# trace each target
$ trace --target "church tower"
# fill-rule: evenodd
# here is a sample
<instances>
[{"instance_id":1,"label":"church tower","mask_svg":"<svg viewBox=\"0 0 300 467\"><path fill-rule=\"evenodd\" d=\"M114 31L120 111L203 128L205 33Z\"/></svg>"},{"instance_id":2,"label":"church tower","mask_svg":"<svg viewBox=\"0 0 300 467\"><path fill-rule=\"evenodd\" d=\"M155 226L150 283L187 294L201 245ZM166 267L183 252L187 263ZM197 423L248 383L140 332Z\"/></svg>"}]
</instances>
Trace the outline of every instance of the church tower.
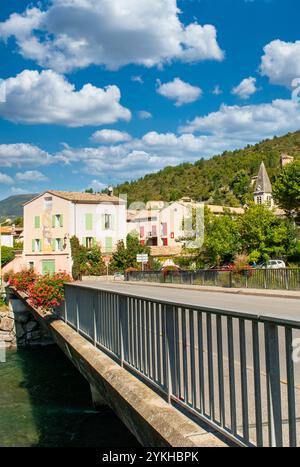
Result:
<instances>
[{"instance_id":1,"label":"church tower","mask_svg":"<svg viewBox=\"0 0 300 467\"><path fill-rule=\"evenodd\" d=\"M255 204L267 204L271 209L274 205L274 202L272 194L272 187L265 165L262 161L260 168L258 176L256 182L254 192L254 198Z\"/></svg>"}]
</instances>

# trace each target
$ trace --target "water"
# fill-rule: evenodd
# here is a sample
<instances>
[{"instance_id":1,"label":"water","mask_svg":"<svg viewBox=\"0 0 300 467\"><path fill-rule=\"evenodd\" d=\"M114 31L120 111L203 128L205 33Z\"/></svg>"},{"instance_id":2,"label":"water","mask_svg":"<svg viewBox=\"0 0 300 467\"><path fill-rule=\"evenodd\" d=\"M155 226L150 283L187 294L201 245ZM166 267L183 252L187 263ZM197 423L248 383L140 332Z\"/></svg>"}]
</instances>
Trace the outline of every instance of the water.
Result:
<instances>
[{"instance_id":1,"label":"water","mask_svg":"<svg viewBox=\"0 0 300 467\"><path fill-rule=\"evenodd\" d=\"M98 447L129 446L138 446L138 442L116 416L105 406L99 413L93 409L88 384L56 345L37 349L20 351L8 351L6 363L0 363L0 447L7 447L55 447L69 446Z\"/></svg>"}]
</instances>

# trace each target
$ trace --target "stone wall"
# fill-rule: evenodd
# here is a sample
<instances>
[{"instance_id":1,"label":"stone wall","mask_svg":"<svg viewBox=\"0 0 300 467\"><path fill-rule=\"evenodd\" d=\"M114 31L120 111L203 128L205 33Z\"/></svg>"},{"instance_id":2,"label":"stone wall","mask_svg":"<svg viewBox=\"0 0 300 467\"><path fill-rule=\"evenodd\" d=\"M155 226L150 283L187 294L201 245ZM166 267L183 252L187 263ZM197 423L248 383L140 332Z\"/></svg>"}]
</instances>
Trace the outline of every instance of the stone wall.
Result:
<instances>
[{"instance_id":1,"label":"stone wall","mask_svg":"<svg viewBox=\"0 0 300 467\"><path fill-rule=\"evenodd\" d=\"M46 345L54 343L52 339L45 329L41 327L39 323L36 321L24 302L8 293L7 297L8 303L8 307L0 310L0 341L4 342L4 347L9 348L25 348L40 345Z\"/></svg>"}]
</instances>

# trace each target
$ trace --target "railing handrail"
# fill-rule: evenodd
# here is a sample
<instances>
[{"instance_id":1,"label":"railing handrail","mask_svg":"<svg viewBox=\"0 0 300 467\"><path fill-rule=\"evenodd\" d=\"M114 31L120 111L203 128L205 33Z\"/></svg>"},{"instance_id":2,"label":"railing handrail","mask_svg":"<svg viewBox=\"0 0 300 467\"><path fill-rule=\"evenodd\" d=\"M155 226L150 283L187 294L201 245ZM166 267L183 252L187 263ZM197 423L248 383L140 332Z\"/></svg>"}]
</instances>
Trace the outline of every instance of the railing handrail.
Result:
<instances>
[{"instance_id":1,"label":"railing handrail","mask_svg":"<svg viewBox=\"0 0 300 467\"><path fill-rule=\"evenodd\" d=\"M87 290L97 290L110 293L116 295L131 298L142 299L145 301L150 301L157 304L182 308L183 307L190 308L196 311L212 313L217 315L230 316L243 319L254 320L258 322L269 322L278 325L289 326L295 328L300 329L300 310L298 320L282 317L282 318L271 315L265 315L246 312L240 312L224 308L209 307L204 305L196 305L192 303L182 302L178 302L174 300L157 299L150 297L146 297L140 294L117 291L113 289L106 288L102 289L97 286L81 284L82 283L66 283L64 286L80 288ZM300 299L299 301L299 309L300 307Z\"/></svg>"}]
</instances>

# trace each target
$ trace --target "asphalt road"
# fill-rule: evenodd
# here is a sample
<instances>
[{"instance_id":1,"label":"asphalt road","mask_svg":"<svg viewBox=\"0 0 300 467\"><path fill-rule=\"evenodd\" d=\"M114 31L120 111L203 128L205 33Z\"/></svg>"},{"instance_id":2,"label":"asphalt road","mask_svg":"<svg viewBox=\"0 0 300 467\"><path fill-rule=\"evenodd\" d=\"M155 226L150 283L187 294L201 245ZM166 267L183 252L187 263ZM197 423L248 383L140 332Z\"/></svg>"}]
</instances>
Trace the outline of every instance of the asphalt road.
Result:
<instances>
[{"instance_id":1,"label":"asphalt road","mask_svg":"<svg viewBox=\"0 0 300 467\"><path fill-rule=\"evenodd\" d=\"M300 323L300 300L288 298L280 298L230 294L228 293L210 292L186 289L165 288L152 286L127 284L123 282L115 283L116 282L84 281L78 285L82 285L136 295L151 299L159 299L176 302L186 306L193 305L238 312L242 312L265 316L273 316L279 318L291 319Z\"/></svg>"}]
</instances>

